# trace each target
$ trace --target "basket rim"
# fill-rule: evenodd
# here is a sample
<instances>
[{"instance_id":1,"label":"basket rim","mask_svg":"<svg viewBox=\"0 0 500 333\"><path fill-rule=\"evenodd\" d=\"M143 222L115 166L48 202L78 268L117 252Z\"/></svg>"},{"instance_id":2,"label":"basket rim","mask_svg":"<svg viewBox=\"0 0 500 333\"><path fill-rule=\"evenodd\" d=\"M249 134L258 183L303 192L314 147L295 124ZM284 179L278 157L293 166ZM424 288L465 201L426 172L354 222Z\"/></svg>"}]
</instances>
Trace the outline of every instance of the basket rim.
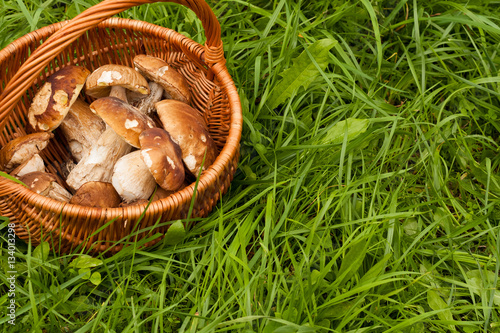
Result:
<instances>
[{"instance_id":1,"label":"basket rim","mask_svg":"<svg viewBox=\"0 0 500 333\"><path fill-rule=\"evenodd\" d=\"M150 207L145 211L147 204L137 204L132 206L111 208L101 208L76 205L51 199L38 194L19 184L4 177L0 177L0 182L8 184L8 189L0 191L0 198L11 195L23 197L23 201L30 206L41 207L44 211L55 213L61 216L78 216L81 209L85 209L88 215L102 215L103 211L111 219L122 216L132 217L137 214L137 218L142 214L158 216L168 208L174 208L191 200L194 194L195 182L183 189L174 193L168 197L148 203ZM215 182L217 178L238 152L243 122L242 111L239 96L235 85L225 64L219 64L214 76L218 81L221 88L225 90L229 102L230 116L229 132L224 145L213 164L200 175L197 191L197 195L203 192L202 190ZM181 49L190 56L199 56L199 61L205 63L204 55L205 51L203 46L172 29L143 21L131 19L111 17L98 24L94 29L109 28L117 28L135 30L145 27L154 28L154 34L163 39L174 35L182 40L186 47ZM29 43L44 38L48 38L70 21L60 21L38 29L20 37L9 44L0 51L0 63L15 55L17 48L26 47ZM131 213L127 215L127 211L136 211L139 209L138 214Z\"/></svg>"}]
</instances>

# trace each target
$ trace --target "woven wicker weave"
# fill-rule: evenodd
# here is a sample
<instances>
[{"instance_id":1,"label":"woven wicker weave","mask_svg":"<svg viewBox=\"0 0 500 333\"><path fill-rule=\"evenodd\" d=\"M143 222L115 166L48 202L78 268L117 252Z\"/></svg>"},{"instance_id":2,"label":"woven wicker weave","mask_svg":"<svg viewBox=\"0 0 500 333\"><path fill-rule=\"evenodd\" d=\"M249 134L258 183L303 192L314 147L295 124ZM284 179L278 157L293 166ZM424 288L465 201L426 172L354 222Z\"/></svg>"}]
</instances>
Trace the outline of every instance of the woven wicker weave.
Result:
<instances>
[{"instance_id":1,"label":"woven wicker weave","mask_svg":"<svg viewBox=\"0 0 500 333\"><path fill-rule=\"evenodd\" d=\"M218 146L220 153L214 164L202 174L198 184L192 217L205 217L229 186L237 166L242 123L241 107L236 89L225 65L219 23L208 5L202 0L172 0L163 2L174 2L188 7L199 17L205 30L206 42L203 46L172 30L141 21L115 18L110 17L131 7L157 1L139 0L106 0L90 8L70 21L54 24L32 32L13 42L0 52L0 74L2 78L0 89L0 142L2 146L15 137L26 134L27 113L33 96L49 75L61 67L71 64L82 65L92 71L102 65L110 63L132 66L132 58L138 54L147 54L163 58L182 73L187 79L192 92L193 100L192 104L206 119L210 132ZM46 198L8 179L0 177L0 215L9 217L14 224L17 236L35 245L46 239L58 252L67 253L78 247L94 252L108 251L115 252L123 248L114 244L133 231L146 205L102 209L69 204ZM193 197L195 184L191 185L167 198L152 202L140 221L140 228L153 227L159 220L163 222L186 218ZM71 157L65 141L56 129L56 137L42 153L48 172L61 175L61 164ZM153 232L165 233L169 223L163 223ZM97 231L114 218L117 219L102 230ZM144 231L137 238L148 236ZM151 246L160 239L146 243ZM61 185L66 186L63 179L59 178Z\"/></svg>"}]
</instances>

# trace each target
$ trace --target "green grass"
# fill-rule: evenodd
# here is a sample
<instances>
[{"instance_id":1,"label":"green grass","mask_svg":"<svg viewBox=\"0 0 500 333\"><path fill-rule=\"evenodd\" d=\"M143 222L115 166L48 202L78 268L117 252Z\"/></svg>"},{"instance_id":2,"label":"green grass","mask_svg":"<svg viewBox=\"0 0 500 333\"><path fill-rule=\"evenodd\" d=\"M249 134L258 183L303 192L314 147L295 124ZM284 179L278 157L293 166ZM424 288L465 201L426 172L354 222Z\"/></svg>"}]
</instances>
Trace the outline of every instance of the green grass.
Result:
<instances>
[{"instance_id":1,"label":"green grass","mask_svg":"<svg viewBox=\"0 0 500 333\"><path fill-rule=\"evenodd\" d=\"M475 332L500 332L499 250L500 188L499 126L500 98L500 34L499 1L387 1L208 0L221 22L227 64L241 97L244 119L240 165L230 190L207 218L201 220L177 246L157 246L144 250L128 250L92 261L80 254L59 257L17 242L17 316L15 328L0 318L0 325L7 332ZM0 48L31 30L72 16L97 1L2 1L0 8ZM173 28L203 42L202 25L178 5L152 4L130 10L120 15ZM313 79L274 108L272 98L285 70L298 66L295 61L303 51ZM336 40L322 64L308 46L322 39ZM6 269L1 270L0 306L8 306ZM357 119L367 119L367 128L344 127ZM1 236L5 267L7 230L4 224ZM88 271L99 281L98 286L85 278Z\"/></svg>"}]
</instances>

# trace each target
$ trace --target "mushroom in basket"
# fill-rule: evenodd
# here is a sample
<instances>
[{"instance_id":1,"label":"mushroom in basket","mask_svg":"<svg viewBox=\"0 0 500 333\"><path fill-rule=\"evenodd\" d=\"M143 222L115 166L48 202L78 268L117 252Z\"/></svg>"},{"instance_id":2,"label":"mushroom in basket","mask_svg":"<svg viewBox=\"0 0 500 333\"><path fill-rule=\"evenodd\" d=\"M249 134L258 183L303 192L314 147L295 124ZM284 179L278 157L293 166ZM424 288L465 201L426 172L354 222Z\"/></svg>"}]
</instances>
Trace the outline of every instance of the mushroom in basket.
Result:
<instances>
[{"instance_id":1,"label":"mushroom in basket","mask_svg":"<svg viewBox=\"0 0 500 333\"><path fill-rule=\"evenodd\" d=\"M118 159L130 152L133 147L139 148L139 134L146 129L154 127L154 122L147 116L139 113L138 110L119 99L114 97L105 97L94 101L90 106L91 110L101 117L109 127L105 130L91 150L75 167L68 176L67 183L70 187L76 190L82 185L89 181L99 181L110 182L114 166Z\"/></svg>"},{"instance_id":2,"label":"mushroom in basket","mask_svg":"<svg viewBox=\"0 0 500 333\"><path fill-rule=\"evenodd\" d=\"M95 98L109 97L115 97L127 102L128 102L126 91L129 90L145 96L149 94L149 88L147 80L145 78L132 68L126 66L113 64L108 64L100 67L90 74L87 79L85 92L88 95Z\"/></svg>"}]
</instances>

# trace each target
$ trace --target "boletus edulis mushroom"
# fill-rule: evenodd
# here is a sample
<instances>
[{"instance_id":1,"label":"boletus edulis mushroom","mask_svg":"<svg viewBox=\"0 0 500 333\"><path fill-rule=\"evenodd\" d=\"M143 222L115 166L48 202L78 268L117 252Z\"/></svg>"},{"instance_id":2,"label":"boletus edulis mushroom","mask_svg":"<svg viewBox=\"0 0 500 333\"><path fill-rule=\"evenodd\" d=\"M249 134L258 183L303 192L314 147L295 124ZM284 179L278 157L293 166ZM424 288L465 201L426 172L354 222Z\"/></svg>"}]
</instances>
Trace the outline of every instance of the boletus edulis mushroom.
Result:
<instances>
[{"instance_id":1,"label":"boletus edulis mushroom","mask_svg":"<svg viewBox=\"0 0 500 333\"><path fill-rule=\"evenodd\" d=\"M100 67L90 74L86 82L85 91L87 95L96 98L100 98L109 96L118 98L128 103L126 91L128 90L145 95L149 94L149 88L147 80L139 73L132 68L126 66L114 64L108 64Z\"/></svg>"},{"instance_id":2,"label":"boletus edulis mushroom","mask_svg":"<svg viewBox=\"0 0 500 333\"><path fill-rule=\"evenodd\" d=\"M128 203L141 199L148 199L155 189L156 183L146 164L142 160L140 150L136 150L120 158L115 165L113 170L112 183L114 187L123 200Z\"/></svg>"},{"instance_id":3,"label":"boletus edulis mushroom","mask_svg":"<svg viewBox=\"0 0 500 333\"><path fill-rule=\"evenodd\" d=\"M85 67L71 65L60 69L49 77L47 81L36 94L28 112L29 123L35 131L52 131L60 125L72 105L77 99L88 75L91 73Z\"/></svg>"},{"instance_id":4,"label":"boletus edulis mushroom","mask_svg":"<svg viewBox=\"0 0 500 333\"><path fill-rule=\"evenodd\" d=\"M148 79L161 85L168 97L185 103L189 103L191 99L191 95L187 81L181 74L165 61L159 58L142 54L134 57L134 65L136 70Z\"/></svg>"},{"instance_id":5,"label":"boletus edulis mushroom","mask_svg":"<svg viewBox=\"0 0 500 333\"><path fill-rule=\"evenodd\" d=\"M70 201L70 204L75 204L83 206L93 207L110 208L118 207L121 203L121 199L119 195L111 183L95 181L91 181L86 183L82 185L74 195Z\"/></svg>"},{"instance_id":6,"label":"boletus edulis mushroom","mask_svg":"<svg viewBox=\"0 0 500 333\"><path fill-rule=\"evenodd\" d=\"M197 112L187 104L172 100L164 100L156 104L156 109L164 128L170 135L173 141L180 146L184 163L186 167L193 175L197 177L203 162L203 170L207 169L215 160L217 156L217 148L215 143L210 136L205 124L192 113Z\"/></svg>"},{"instance_id":7,"label":"boletus edulis mushroom","mask_svg":"<svg viewBox=\"0 0 500 333\"><path fill-rule=\"evenodd\" d=\"M31 158L23 163L13 170L10 174L11 175L15 177L20 177L25 175L26 174L37 171L43 172L45 169L45 165L43 160L39 154L34 154Z\"/></svg>"},{"instance_id":8,"label":"boletus edulis mushroom","mask_svg":"<svg viewBox=\"0 0 500 333\"><path fill-rule=\"evenodd\" d=\"M60 128L68 143L70 152L77 162L81 160L86 154L88 154L106 128L106 125L102 119L91 111L89 105L83 101L78 99L71 107L61 124Z\"/></svg>"},{"instance_id":9,"label":"boletus edulis mushroom","mask_svg":"<svg viewBox=\"0 0 500 333\"><path fill-rule=\"evenodd\" d=\"M7 172L11 172L17 167L33 157L33 155L37 154L46 147L50 140L54 135L49 132L41 132L37 133L34 133L19 137L8 142L0 151L0 169Z\"/></svg>"},{"instance_id":10,"label":"boletus edulis mushroom","mask_svg":"<svg viewBox=\"0 0 500 333\"><path fill-rule=\"evenodd\" d=\"M65 202L69 202L72 196L70 193L59 184L57 182L55 176L49 173L43 172L31 172L19 178L19 180L25 184L33 191L38 194L60 201Z\"/></svg>"},{"instance_id":11,"label":"boletus edulis mushroom","mask_svg":"<svg viewBox=\"0 0 500 333\"><path fill-rule=\"evenodd\" d=\"M152 128L142 132L139 137L141 148L141 157L144 162L160 187L169 191L175 191L183 184L185 176L185 172L182 160L182 153L180 148L177 144L173 142L168 132L159 128Z\"/></svg>"}]
</instances>

